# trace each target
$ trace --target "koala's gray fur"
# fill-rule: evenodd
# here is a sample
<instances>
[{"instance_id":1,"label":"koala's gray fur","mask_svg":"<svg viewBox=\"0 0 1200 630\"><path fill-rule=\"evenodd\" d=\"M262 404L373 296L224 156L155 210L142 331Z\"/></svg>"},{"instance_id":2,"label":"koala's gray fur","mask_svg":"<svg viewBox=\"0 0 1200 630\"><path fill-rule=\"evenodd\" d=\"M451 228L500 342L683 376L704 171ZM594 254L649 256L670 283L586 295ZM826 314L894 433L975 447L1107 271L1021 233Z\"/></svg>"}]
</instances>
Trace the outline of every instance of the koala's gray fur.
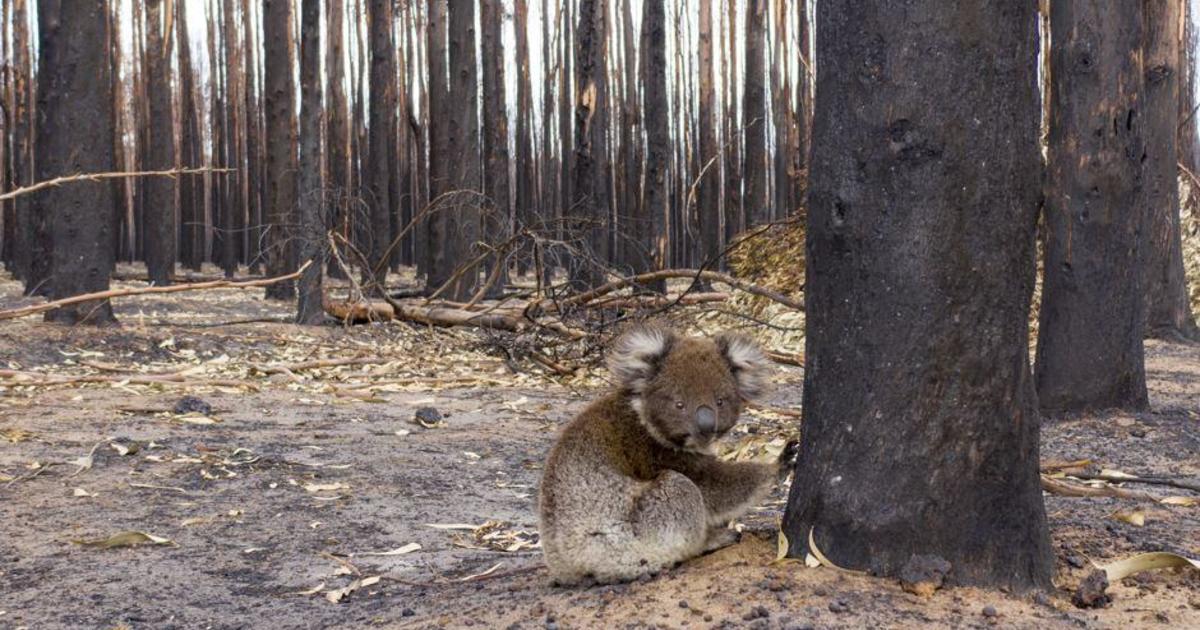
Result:
<instances>
[{"instance_id":1,"label":"koala's gray fur","mask_svg":"<svg viewBox=\"0 0 1200 630\"><path fill-rule=\"evenodd\" d=\"M725 333L712 339L683 337L662 328L640 328L621 337L610 354L608 366L619 382L616 390L591 404L563 430L546 463L540 490L541 537L546 563L556 584L573 584L590 580L604 583L623 581L658 572L704 552L730 543L736 538L726 523L757 503L786 472L795 448L791 444L778 463L724 463L709 453L711 443L735 425L744 401L762 393L770 363L756 345L744 336Z\"/></svg>"}]
</instances>

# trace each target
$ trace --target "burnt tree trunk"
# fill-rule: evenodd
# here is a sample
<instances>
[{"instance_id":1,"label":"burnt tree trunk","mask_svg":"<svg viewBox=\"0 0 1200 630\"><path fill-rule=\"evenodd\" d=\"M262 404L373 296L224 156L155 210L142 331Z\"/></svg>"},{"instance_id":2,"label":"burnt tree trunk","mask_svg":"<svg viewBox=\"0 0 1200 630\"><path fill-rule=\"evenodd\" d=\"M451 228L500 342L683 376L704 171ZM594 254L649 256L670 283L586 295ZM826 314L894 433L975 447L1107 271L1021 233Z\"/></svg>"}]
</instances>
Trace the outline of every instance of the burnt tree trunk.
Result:
<instances>
[{"instance_id":1,"label":"burnt tree trunk","mask_svg":"<svg viewBox=\"0 0 1200 630\"><path fill-rule=\"evenodd\" d=\"M748 0L745 28L745 81L743 87L742 129L745 139L744 167L743 172L745 185L744 202L746 227L761 224L769 219L769 201L767 187L767 117L769 113L766 100L765 89L766 76L764 59L767 11L767 0Z\"/></svg>"},{"instance_id":2,"label":"burnt tree trunk","mask_svg":"<svg viewBox=\"0 0 1200 630\"><path fill-rule=\"evenodd\" d=\"M322 98L320 79L320 0L303 0L301 11L301 47L300 184L301 198L299 208L298 250L300 262L312 262L299 280L297 323L309 325L321 323L324 319L322 300L323 255L325 238L324 195L321 176Z\"/></svg>"},{"instance_id":3,"label":"burnt tree trunk","mask_svg":"<svg viewBox=\"0 0 1200 630\"><path fill-rule=\"evenodd\" d=\"M1199 339L1200 333L1191 312L1182 257L1180 206L1177 177L1178 152L1177 133L1178 121L1181 0L1143 0L1144 20L1143 54L1145 74L1145 144L1147 153L1145 203L1147 240L1145 278L1146 335L1166 339Z\"/></svg>"},{"instance_id":4,"label":"burnt tree trunk","mask_svg":"<svg viewBox=\"0 0 1200 630\"><path fill-rule=\"evenodd\" d=\"M33 70L30 21L30 0L18 0L12 7L14 56L11 62L13 71L13 149L11 157L13 166L13 186L26 186L35 182L36 156L35 152L37 87ZM35 197L23 196L14 200L14 226L16 250L13 255L17 273L24 283L24 292L28 295L48 295L49 259L46 216L40 212Z\"/></svg>"},{"instance_id":5,"label":"burnt tree trunk","mask_svg":"<svg viewBox=\"0 0 1200 630\"><path fill-rule=\"evenodd\" d=\"M567 255L568 272L573 287L582 288L598 285L603 279L603 266L609 261L608 234L609 190L604 167L609 162L606 150L605 135L609 113L607 109L607 0L581 0L578 5L577 25L574 30L574 86L575 90L574 145L570 213L567 223L568 237L576 243L576 251Z\"/></svg>"},{"instance_id":6,"label":"burnt tree trunk","mask_svg":"<svg viewBox=\"0 0 1200 630\"><path fill-rule=\"evenodd\" d=\"M373 282L378 291L384 291L388 266L383 254L391 242L391 210L393 206L390 191L391 166L390 161L394 130L393 124L395 104L395 53L392 34L392 0L371 0L369 16L370 75L369 130L366 171L369 184L368 204L370 229L368 262L374 269L364 270L364 281Z\"/></svg>"},{"instance_id":7,"label":"burnt tree trunk","mask_svg":"<svg viewBox=\"0 0 1200 630\"><path fill-rule=\"evenodd\" d=\"M165 170L174 167L176 154L171 76L172 33L163 31L170 21L163 11L171 5L164 0L148 0L146 13L148 94L150 113L144 163L149 170ZM178 184L175 178L148 178L144 183L145 199L145 261L151 283L161 287L170 284L174 275Z\"/></svg>"},{"instance_id":8,"label":"burnt tree trunk","mask_svg":"<svg viewBox=\"0 0 1200 630\"><path fill-rule=\"evenodd\" d=\"M338 229L348 209L348 203L350 195L350 124L348 96L346 88L347 72L347 53L345 43L345 2L328 2L328 58L327 62L329 86L328 121L329 189L332 201L326 228L333 230ZM341 277L341 269L331 257L327 271L332 277Z\"/></svg>"},{"instance_id":9,"label":"burnt tree trunk","mask_svg":"<svg viewBox=\"0 0 1200 630\"><path fill-rule=\"evenodd\" d=\"M445 232L446 224L440 215L443 201L438 198L448 189L448 178L451 167L445 157L449 152L447 123L446 116L450 101L447 59L447 2L443 0L429 0L426 24L428 77L428 108L424 109L428 125L428 169L429 213L423 227L425 245L420 267L426 277L426 288L431 291L442 285L449 277L450 271L444 269L448 255L445 251L448 239Z\"/></svg>"},{"instance_id":10,"label":"burnt tree trunk","mask_svg":"<svg viewBox=\"0 0 1200 630\"><path fill-rule=\"evenodd\" d=\"M37 164L37 181L43 181L67 174L112 172L114 168L113 141L113 79L109 46L108 3L101 0L73 0L39 2L40 47ZM50 295L53 300L107 289L114 260L114 186L107 181L93 184L78 184L49 189L38 194L39 211L49 218L51 244ZM81 303L46 312L45 320L70 324L83 323L101 325L116 323L110 301Z\"/></svg>"},{"instance_id":11,"label":"burnt tree trunk","mask_svg":"<svg viewBox=\"0 0 1200 630\"><path fill-rule=\"evenodd\" d=\"M263 203L265 196L262 189L264 179L262 103L260 88L262 84L258 70L258 50L255 33L259 23L258 14L253 11L251 0L242 0L242 13L245 17L246 25L243 35L244 64L246 121L245 126L248 228L247 233L249 268L250 273L258 273L263 263L264 208Z\"/></svg>"},{"instance_id":12,"label":"burnt tree trunk","mask_svg":"<svg viewBox=\"0 0 1200 630\"><path fill-rule=\"evenodd\" d=\"M430 159L437 167L439 177L431 182L432 197L437 201L430 222L430 269L427 284L432 291L448 285L442 295L449 299L462 301L471 297L478 283L478 264L472 264L480 234L479 194L482 189L477 101L478 97L474 19L474 4L451 2L442 11L445 17L445 46L449 66L447 74L440 70L445 66L431 64L431 95L435 97L431 106L432 130L436 134ZM433 41L435 34L431 32L431 58L440 56L437 51L441 44Z\"/></svg>"},{"instance_id":13,"label":"burnt tree trunk","mask_svg":"<svg viewBox=\"0 0 1200 630\"><path fill-rule=\"evenodd\" d=\"M532 114L532 88L529 65L530 61L529 42L528 0L514 0L514 15L517 101L515 127L515 205L514 209L516 225L525 227L538 226L538 214L535 210L534 154L531 118ZM523 261L518 261L519 273L525 271Z\"/></svg>"},{"instance_id":14,"label":"burnt tree trunk","mask_svg":"<svg viewBox=\"0 0 1200 630\"><path fill-rule=\"evenodd\" d=\"M1006 586L1015 590L1050 587L1053 567L1039 478L1039 416L1028 364L1027 318L1034 279L1034 241L1041 169L1038 151L1037 20L1035 3L951 3L938 0L901 3L826 1L817 3L817 83L807 241L805 418L799 458L783 526L791 557L805 557L811 539L834 564L893 576L915 555L932 554L951 562L954 583Z\"/></svg>"},{"instance_id":15,"label":"burnt tree trunk","mask_svg":"<svg viewBox=\"0 0 1200 630\"><path fill-rule=\"evenodd\" d=\"M1142 36L1142 6L1135 2L1100 5L1054 0L1051 4L1051 90L1044 225L1044 279L1035 372L1039 402L1044 412L1071 412L1110 408L1144 410L1148 404L1143 357L1142 268L1142 160L1145 154L1142 137L1143 68L1139 44Z\"/></svg>"},{"instance_id":16,"label":"burnt tree trunk","mask_svg":"<svg viewBox=\"0 0 1200 630\"><path fill-rule=\"evenodd\" d=\"M505 85L503 34L503 8L500 2L482 2L481 8L483 76L483 137L485 174L484 193L489 201L485 222L487 239L497 244L506 240L508 234L510 205L509 184L508 118ZM492 293L498 293L507 283L507 260L495 259L488 264L502 266Z\"/></svg>"},{"instance_id":17,"label":"burnt tree trunk","mask_svg":"<svg viewBox=\"0 0 1200 630\"><path fill-rule=\"evenodd\" d=\"M641 29L640 62L639 72L643 91L646 134L645 191L642 219L647 222L646 240L642 244L648 257L636 270L640 272L663 268L667 263L667 220L670 209L668 202L668 163L671 158L669 108L666 75L666 23L665 0L644 0ZM666 292L665 280L651 285L652 290Z\"/></svg>"},{"instance_id":18,"label":"burnt tree trunk","mask_svg":"<svg viewBox=\"0 0 1200 630\"><path fill-rule=\"evenodd\" d=\"M694 205L693 225L699 239L700 264L706 267L715 267L720 264L717 258L721 249L720 218L720 187L721 165L719 160L718 123L716 119L714 73L712 0L702 0L700 4L699 29L699 95L698 156L700 172Z\"/></svg>"},{"instance_id":19,"label":"burnt tree trunk","mask_svg":"<svg viewBox=\"0 0 1200 630\"><path fill-rule=\"evenodd\" d=\"M271 276L283 275L289 272L293 262L295 227L297 211L297 162L296 93L293 72L295 59L294 16L291 0L264 0L265 79L264 94L267 131L266 136L265 211L266 231L266 273ZM295 282L287 281L267 286L266 293L267 299L290 300L295 296Z\"/></svg>"}]
</instances>

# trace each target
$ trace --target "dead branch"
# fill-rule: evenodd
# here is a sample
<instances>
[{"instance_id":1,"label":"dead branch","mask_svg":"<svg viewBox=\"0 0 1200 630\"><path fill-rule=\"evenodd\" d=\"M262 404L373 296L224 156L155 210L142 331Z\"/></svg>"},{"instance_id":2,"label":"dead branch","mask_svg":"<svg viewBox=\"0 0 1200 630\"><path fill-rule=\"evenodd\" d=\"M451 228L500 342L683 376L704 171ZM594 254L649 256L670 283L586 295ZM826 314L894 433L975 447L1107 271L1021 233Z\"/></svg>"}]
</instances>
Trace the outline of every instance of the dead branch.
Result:
<instances>
[{"instance_id":1,"label":"dead branch","mask_svg":"<svg viewBox=\"0 0 1200 630\"><path fill-rule=\"evenodd\" d=\"M115 289L99 292L84 294L36 305L3 311L0 311L0 320L19 318L53 310L75 304L92 301L139 295L171 293L209 289L225 288L242 289L266 286L300 277L313 261L308 261L295 272L281 276L259 280L239 281L222 280L166 286L157 286Z\"/></svg>"},{"instance_id":2,"label":"dead branch","mask_svg":"<svg viewBox=\"0 0 1200 630\"><path fill-rule=\"evenodd\" d=\"M655 308L671 304L692 305L728 301L730 297L729 293L717 292L708 293L694 293L682 296L677 299L666 296L657 295L637 296L620 296L592 301L586 304L587 307L602 308L637 309Z\"/></svg>"},{"instance_id":3,"label":"dead branch","mask_svg":"<svg viewBox=\"0 0 1200 630\"><path fill-rule=\"evenodd\" d=\"M395 360L394 358L382 357L355 357L352 358L320 359L288 364L268 365L257 365L251 366L256 370L265 374L270 374L303 371L313 369L354 365L355 366L384 364Z\"/></svg>"},{"instance_id":4,"label":"dead branch","mask_svg":"<svg viewBox=\"0 0 1200 630\"><path fill-rule=\"evenodd\" d=\"M152 171L112 172L89 174L78 174L60 177L11 190L0 195L0 201L5 201L20 196L63 185L69 183L82 181L95 182L112 179L121 179L145 177L175 177L181 175L194 175L210 173L224 173L233 172L237 169L202 167Z\"/></svg>"},{"instance_id":5,"label":"dead branch","mask_svg":"<svg viewBox=\"0 0 1200 630\"><path fill-rule=\"evenodd\" d=\"M719 282L748 293L769 299L794 309L803 311L804 307L802 303L790 297L754 284L746 282L730 275L714 271L687 269L667 269L618 279L595 288L561 300L563 306L581 305L618 290L629 286L673 278L691 278Z\"/></svg>"},{"instance_id":6,"label":"dead branch","mask_svg":"<svg viewBox=\"0 0 1200 630\"><path fill-rule=\"evenodd\" d=\"M241 387L258 390L254 384L243 381L227 379L194 379L184 372L168 374L142 375L123 374L117 375L54 376L41 373L7 369L0 369L0 379L13 379L11 386L27 386L40 387L94 383L119 383L141 385L152 385L156 384L169 385L198 386Z\"/></svg>"},{"instance_id":7,"label":"dead branch","mask_svg":"<svg viewBox=\"0 0 1200 630\"><path fill-rule=\"evenodd\" d=\"M803 356L772 351L768 351L765 353L773 362L800 367L804 367L804 360Z\"/></svg>"},{"instance_id":8,"label":"dead branch","mask_svg":"<svg viewBox=\"0 0 1200 630\"><path fill-rule=\"evenodd\" d=\"M1160 498L1148 493L1111 486L1093 487L1055 479L1043 474L1041 478L1042 489L1051 494L1070 497L1111 497L1159 503Z\"/></svg>"},{"instance_id":9,"label":"dead branch","mask_svg":"<svg viewBox=\"0 0 1200 630\"><path fill-rule=\"evenodd\" d=\"M1084 472L1071 472L1070 476L1085 480L1105 481L1111 483L1134 483L1150 485L1159 485L1200 492L1200 484L1184 480L1162 477L1149 477L1099 474L1091 474Z\"/></svg>"}]
</instances>

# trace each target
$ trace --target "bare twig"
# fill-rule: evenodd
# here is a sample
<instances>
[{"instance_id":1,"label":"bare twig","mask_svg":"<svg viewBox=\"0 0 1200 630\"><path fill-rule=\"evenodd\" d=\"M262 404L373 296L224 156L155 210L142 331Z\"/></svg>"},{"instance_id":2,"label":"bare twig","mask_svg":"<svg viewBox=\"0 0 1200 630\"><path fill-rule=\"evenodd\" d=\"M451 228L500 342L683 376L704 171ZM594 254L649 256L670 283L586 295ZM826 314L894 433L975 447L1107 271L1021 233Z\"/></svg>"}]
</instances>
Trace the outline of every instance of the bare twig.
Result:
<instances>
[{"instance_id":1,"label":"bare twig","mask_svg":"<svg viewBox=\"0 0 1200 630\"><path fill-rule=\"evenodd\" d=\"M202 167L204 168L188 168L154 171L111 172L88 174L78 174L60 177L11 190L0 195L0 201L5 201L20 196L63 185L69 183L82 181L95 182L112 179L120 179L146 177L175 177L181 175L194 175L210 173L224 173L233 172L237 169Z\"/></svg>"},{"instance_id":2,"label":"bare twig","mask_svg":"<svg viewBox=\"0 0 1200 630\"><path fill-rule=\"evenodd\" d=\"M227 288L241 289L267 286L276 283L298 278L313 261L308 261L295 272L282 276L260 280L238 281L223 280L166 286L157 286L117 289L74 296L41 304L4 311L0 311L0 320L4 320L28 316L79 303L138 295L173 293L208 289Z\"/></svg>"}]
</instances>

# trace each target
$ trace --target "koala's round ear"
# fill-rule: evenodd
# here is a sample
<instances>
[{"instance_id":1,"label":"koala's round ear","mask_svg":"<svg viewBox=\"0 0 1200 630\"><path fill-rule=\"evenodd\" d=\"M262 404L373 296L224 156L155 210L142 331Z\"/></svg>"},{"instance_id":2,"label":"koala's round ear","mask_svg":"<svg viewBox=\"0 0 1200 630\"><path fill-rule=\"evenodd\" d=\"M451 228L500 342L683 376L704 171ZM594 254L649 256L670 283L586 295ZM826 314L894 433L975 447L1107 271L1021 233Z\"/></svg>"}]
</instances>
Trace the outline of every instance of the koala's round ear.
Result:
<instances>
[{"instance_id":1,"label":"koala's round ear","mask_svg":"<svg viewBox=\"0 0 1200 630\"><path fill-rule=\"evenodd\" d=\"M621 386L636 393L642 393L658 371L661 361L670 351L676 339L676 334L672 330L651 326L640 326L629 331L620 336L610 350L607 363L610 370Z\"/></svg>"},{"instance_id":2,"label":"koala's round ear","mask_svg":"<svg viewBox=\"0 0 1200 630\"><path fill-rule=\"evenodd\" d=\"M753 400L764 394L768 385L768 379L771 363L758 344L749 337L740 333L724 332L716 335L713 339L729 366L731 371L737 382L739 394L747 400Z\"/></svg>"}]
</instances>

